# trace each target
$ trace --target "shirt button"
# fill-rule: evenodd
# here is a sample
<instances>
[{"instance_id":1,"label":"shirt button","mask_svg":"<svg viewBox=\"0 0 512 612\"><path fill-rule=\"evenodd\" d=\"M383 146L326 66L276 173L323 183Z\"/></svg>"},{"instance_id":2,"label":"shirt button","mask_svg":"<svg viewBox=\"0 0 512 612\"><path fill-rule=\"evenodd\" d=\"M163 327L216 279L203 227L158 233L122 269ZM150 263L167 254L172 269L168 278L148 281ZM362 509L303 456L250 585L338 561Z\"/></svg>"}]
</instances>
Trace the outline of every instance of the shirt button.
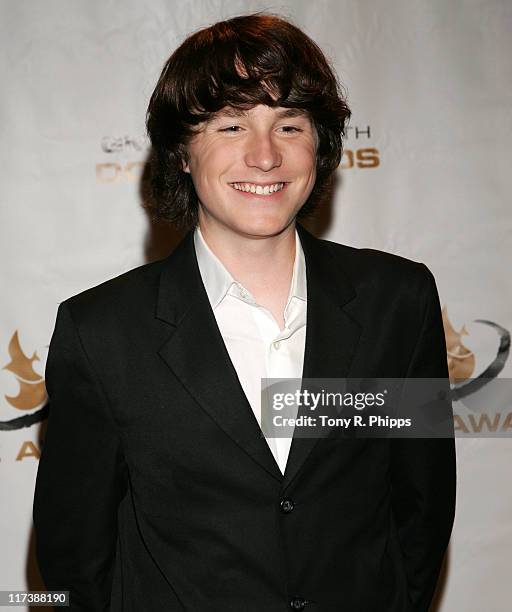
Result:
<instances>
[{"instance_id":1,"label":"shirt button","mask_svg":"<svg viewBox=\"0 0 512 612\"><path fill-rule=\"evenodd\" d=\"M280 341L275 341L272 343L272 347L276 350L279 350L280 346Z\"/></svg>"},{"instance_id":2,"label":"shirt button","mask_svg":"<svg viewBox=\"0 0 512 612\"><path fill-rule=\"evenodd\" d=\"M294 508L294 501L288 498L284 498L286 499L281 500L280 505L281 511L286 514L290 513L292 512Z\"/></svg>"},{"instance_id":3,"label":"shirt button","mask_svg":"<svg viewBox=\"0 0 512 612\"><path fill-rule=\"evenodd\" d=\"M298 597L294 597L290 602L290 606L292 610L302 610L305 608L307 601L302 598Z\"/></svg>"}]
</instances>

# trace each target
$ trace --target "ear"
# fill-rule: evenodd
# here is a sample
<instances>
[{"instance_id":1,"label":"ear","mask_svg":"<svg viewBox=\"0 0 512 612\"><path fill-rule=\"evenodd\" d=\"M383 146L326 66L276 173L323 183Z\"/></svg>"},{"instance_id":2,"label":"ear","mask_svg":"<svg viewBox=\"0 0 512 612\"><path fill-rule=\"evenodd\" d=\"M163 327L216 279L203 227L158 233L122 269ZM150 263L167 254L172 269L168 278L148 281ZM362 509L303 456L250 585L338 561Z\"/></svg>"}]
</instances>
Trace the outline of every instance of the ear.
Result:
<instances>
[{"instance_id":1,"label":"ear","mask_svg":"<svg viewBox=\"0 0 512 612\"><path fill-rule=\"evenodd\" d=\"M188 153L184 145L180 145L178 150L181 160L181 167L182 171L186 173L190 173L190 169L188 157Z\"/></svg>"}]
</instances>

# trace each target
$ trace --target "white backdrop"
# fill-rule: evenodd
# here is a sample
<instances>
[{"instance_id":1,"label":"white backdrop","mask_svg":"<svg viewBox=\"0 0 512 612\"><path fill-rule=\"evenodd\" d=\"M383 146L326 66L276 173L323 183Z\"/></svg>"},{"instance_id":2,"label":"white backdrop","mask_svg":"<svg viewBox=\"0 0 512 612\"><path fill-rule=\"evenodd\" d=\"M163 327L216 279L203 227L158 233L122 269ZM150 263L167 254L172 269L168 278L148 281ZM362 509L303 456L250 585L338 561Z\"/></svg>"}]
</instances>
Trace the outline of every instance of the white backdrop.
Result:
<instances>
[{"instance_id":1,"label":"white backdrop","mask_svg":"<svg viewBox=\"0 0 512 612\"><path fill-rule=\"evenodd\" d=\"M281 3L253 1L121 1L0 1L1 76L0 117L1 216L0 264L3 292L0 332L0 462L1 510L0 589L41 588L32 555L31 508L42 424L29 424L44 403L44 365L58 303L67 297L155 257L166 255L170 248L161 229L152 227L141 205L140 174L148 152L143 123L147 103L165 59L189 32L223 18L262 9L288 16L315 39L331 59L346 88L353 115L333 205L309 225L320 236L351 245L384 249L428 264L437 279L441 299L455 333L449 334L453 368L476 377L495 357L500 340L495 328L475 321L482 318L507 330L512 329L511 246L512 232L510 150L512 131L512 4L507 0L391 0L384 3L365 0L299 0ZM440 612L503 612L512 608L508 585L512 536L512 490L509 484L512 440L490 439L470 428L468 439L458 439L458 502L455 526L438 603ZM501 405L503 418L512 412L510 396ZM511 377L512 357L498 376Z\"/></svg>"}]
</instances>

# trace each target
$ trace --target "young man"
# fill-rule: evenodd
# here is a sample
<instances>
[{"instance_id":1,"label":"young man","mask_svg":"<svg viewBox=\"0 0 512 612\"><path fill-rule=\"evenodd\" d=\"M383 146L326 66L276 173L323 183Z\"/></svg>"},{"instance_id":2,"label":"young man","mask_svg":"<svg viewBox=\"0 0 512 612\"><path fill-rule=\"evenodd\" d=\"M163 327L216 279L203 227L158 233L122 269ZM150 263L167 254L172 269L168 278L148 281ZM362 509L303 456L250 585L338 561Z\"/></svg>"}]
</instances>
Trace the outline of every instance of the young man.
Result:
<instances>
[{"instance_id":1,"label":"young man","mask_svg":"<svg viewBox=\"0 0 512 612\"><path fill-rule=\"evenodd\" d=\"M45 372L52 408L37 480L34 513L39 564L48 588L70 590L72 610L271 612L288 610L366 612L427 612L452 527L455 488L454 445L451 439L352 440L335 434L322 439L266 439L261 435L260 384L261 377L320 378L366 377L447 377L445 345L435 281L424 265L372 250L360 250L316 239L295 222L318 201L340 159L345 123L350 113L322 52L303 32L280 18L259 14L218 23L189 37L167 61L148 108L148 131L154 148L153 183L159 216L188 224L192 230L169 258L139 268L61 303Z\"/></svg>"}]
</instances>

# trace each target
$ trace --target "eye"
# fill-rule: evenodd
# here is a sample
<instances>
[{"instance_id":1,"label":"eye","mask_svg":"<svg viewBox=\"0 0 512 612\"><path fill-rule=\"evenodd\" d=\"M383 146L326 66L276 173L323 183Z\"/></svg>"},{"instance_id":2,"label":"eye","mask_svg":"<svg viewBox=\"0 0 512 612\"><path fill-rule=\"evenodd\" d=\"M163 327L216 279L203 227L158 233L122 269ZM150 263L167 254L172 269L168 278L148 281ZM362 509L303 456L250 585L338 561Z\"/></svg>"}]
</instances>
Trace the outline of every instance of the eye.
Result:
<instances>
[{"instance_id":1,"label":"eye","mask_svg":"<svg viewBox=\"0 0 512 612\"><path fill-rule=\"evenodd\" d=\"M236 125L232 125L224 128L219 129L220 132L235 133L241 130L242 129L240 126Z\"/></svg>"},{"instance_id":2,"label":"eye","mask_svg":"<svg viewBox=\"0 0 512 612\"><path fill-rule=\"evenodd\" d=\"M296 126L290 125L286 125L279 128L282 130L286 133L292 133L301 132L304 131L300 128Z\"/></svg>"}]
</instances>

